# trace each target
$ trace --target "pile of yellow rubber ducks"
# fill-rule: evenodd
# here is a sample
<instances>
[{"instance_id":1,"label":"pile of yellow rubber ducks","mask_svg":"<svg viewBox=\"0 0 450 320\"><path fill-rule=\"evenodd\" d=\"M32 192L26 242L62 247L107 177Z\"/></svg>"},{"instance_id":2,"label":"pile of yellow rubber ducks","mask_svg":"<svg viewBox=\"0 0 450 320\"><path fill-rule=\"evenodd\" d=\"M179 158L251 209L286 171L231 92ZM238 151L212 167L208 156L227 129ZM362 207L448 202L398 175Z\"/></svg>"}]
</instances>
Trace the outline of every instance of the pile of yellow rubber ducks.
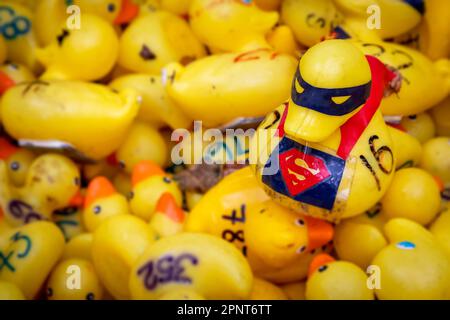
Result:
<instances>
[{"instance_id":1,"label":"pile of yellow rubber ducks","mask_svg":"<svg viewBox=\"0 0 450 320\"><path fill-rule=\"evenodd\" d=\"M0 0L0 300L33 299L66 300L139 299L191 300L210 299L276 300L329 299L450 299L450 29L447 0ZM246 141L244 129L239 137L217 141L208 154L245 160L228 172L226 165L199 165L185 154L181 164L173 160L174 147L192 142L185 137L173 142L170 134L179 128L192 135L196 120L207 128L234 129L254 128L251 141ZM199 186L215 171L217 180L206 188L189 187L189 183ZM187 184L178 177L187 172Z\"/></svg>"}]
</instances>

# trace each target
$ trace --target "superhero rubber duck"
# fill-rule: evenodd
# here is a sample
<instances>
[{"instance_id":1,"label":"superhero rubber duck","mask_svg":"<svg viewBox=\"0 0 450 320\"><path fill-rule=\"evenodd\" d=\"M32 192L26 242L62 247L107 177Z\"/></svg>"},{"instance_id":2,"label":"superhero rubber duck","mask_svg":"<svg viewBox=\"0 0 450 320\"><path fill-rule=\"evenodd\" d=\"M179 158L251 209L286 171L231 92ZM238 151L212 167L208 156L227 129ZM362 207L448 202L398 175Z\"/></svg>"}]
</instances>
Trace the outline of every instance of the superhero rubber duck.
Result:
<instances>
[{"instance_id":1,"label":"superhero rubber duck","mask_svg":"<svg viewBox=\"0 0 450 320\"><path fill-rule=\"evenodd\" d=\"M295 210L318 218L334 221L360 214L374 205L382 197L392 178L395 162L395 154L392 150L392 143L388 129L378 108L386 88L396 88L395 81L396 75L385 67L379 60L371 56L365 56L351 43L344 40L327 40L309 49L302 58L293 82L290 100L265 118L254 136L250 152L259 159L251 159L252 166L258 178L272 199Z\"/></svg>"}]
</instances>

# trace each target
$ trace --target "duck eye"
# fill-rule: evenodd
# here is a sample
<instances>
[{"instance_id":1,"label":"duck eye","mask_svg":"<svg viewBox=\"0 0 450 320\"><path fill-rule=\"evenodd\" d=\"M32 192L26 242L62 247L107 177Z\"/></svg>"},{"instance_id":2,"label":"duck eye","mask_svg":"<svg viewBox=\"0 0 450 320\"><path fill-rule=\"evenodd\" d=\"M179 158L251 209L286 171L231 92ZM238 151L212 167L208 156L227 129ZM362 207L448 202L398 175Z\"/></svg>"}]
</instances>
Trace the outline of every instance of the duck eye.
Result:
<instances>
[{"instance_id":1,"label":"duck eye","mask_svg":"<svg viewBox=\"0 0 450 320\"><path fill-rule=\"evenodd\" d=\"M95 299L95 295L92 293L88 293L86 297L86 300L94 300Z\"/></svg>"},{"instance_id":2,"label":"duck eye","mask_svg":"<svg viewBox=\"0 0 450 320\"><path fill-rule=\"evenodd\" d=\"M20 164L16 161L15 161L10 164L10 168L14 171L15 171L19 170L20 166Z\"/></svg>"},{"instance_id":3,"label":"duck eye","mask_svg":"<svg viewBox=\"0 0 450 320\"><path fill-rule=\"evenodd\" d=\"M297 225L300 226L304 226L305 223L303 219L297 219L296 222Z\"/></svg>"},{"instance_id":4,"label":"duck eye","mask_svg":"<svg viewBox=\"0 0 450 320\"><path fill-rule=\"evenodd\" d=\"M327 265L322 265L324 266L320 266L318 269L319 272L321 272L325 271L328 267Z\"/></svg>"},{"instance_id":5,"label":"duck eye","mask_svg":"<svg viewBox=\"0 0 450 320\"><path fill-rule=\"evenodd\" d=\"M417 115L412 115L407 117L412 120L416 120L417 119Z\"/></svg>"},{"instance_id":6,"label":"duck eye","mask_svg":"<svg viewBox=\"0 0 450 320\"><path fill-rule=\"evenodd\" d=\"M125 169L126 166L124 161L119 161L119 166L121 169Z\"/></svg>"},{"instance_id":7,"label":"duck eye","mask_svg":"<svg viewBox=\"0 0 450 320\"><path fill-rule=\"evenodd\" d=\"M169 184L170 183L173 181L169 178L168 177L164 177L163 180L164 182Z\"/></svg>"},{"instance_id":8,"label":"duck eye","mask_svg":"<svg viewBox=\"0 0 450 320\"><path fill-rule=\"evenodd\" d=\"M303 246L297 250L297 253L302 253L306 250L306 246Z\"/></svg>"},{"instance_id":9,"label":"duck eye","mask_svg":"<svg viewBox=\"0 0 450 320\"><path fill-rule=\"evenodd\" d=\"M74 178L74 184L77 186L79 186L81 182L79 177L75 177L77 178Z\"/></svg>"},{"instance_id":10,"label":"duck eye","mask_svg":"<svg viewBox=\"0 0 450 320\"><path fill-rule=\"evenodd\" d=\"M53 292L52 288L48 287L50 288L47 288L46 293L47 297L49 297L53 296Z\"/></svg>"},{"instance_id":11,"label":"duck eye","mask_svg":"<svg viewBox=\"0 0 450 320\"><path fill-rule=\"evenodd\" d=\"M128 195L128 199L130 200L134 198L134 193L132 192L131 191Z\"/></svg>"},{"instance_id":12,"label":"duck eye","mask_svg":"<svg viewBox=\"0 0 450 320\"><path fill-rule=\"evenodd\" d=\"M109 3L107 8L109 12L114 12L116 8L114 4L113 3Z\"/></svg>"},{"instance_id":13,"label":"duck eye","mask_svg":"<svg viewBox=\"0 0 450 320\"><path fill-rule=\"evenodd\" d=\"M100 206L96 206L93 208L93 212L96 214L99 214L101 211L101 207Z\"/></svg>"}]
</instances>

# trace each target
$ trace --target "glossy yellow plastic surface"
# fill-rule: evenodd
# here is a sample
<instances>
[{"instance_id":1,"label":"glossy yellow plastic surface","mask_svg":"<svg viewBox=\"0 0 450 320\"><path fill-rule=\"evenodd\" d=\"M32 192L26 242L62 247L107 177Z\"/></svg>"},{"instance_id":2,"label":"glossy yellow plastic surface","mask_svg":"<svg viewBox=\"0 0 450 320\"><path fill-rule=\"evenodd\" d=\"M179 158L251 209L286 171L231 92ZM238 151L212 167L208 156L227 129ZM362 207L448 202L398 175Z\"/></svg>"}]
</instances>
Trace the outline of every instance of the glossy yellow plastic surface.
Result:
<instances>
[{"instance_id":1,"label":"glossy yellow plastic surface","mask_svg":"<svg viewBox=\"0 0 450 320\"><path fill-rule=\"evenodd\" d=\"M267 40L274 51L280 53L285 54L289 54L295 57L300 55L298 46L295 39L294 35L292 31L287 25L282 25L277 27L267 35Z\"/></svg>"},{"instance_id":2,"label":"glossy yellow plastic surface","mask_svg":"<svg viewBox=\"0 0 450 320\"><path fill-rule=\"evenodd\" d=\"M92 256L91 252L92 247L93 235L92 233L83 233L76 236L69 240L65 246L62 258L63 260L72 259L81 259L85 260L92 261Z\"/></svg>"},{"instance_id":3,"label":"glossy yellow plastic surface","mask_svg":"<svg viewBox=\"0 0 450 320\"><path fill-rule=\"evenodd\" d=\"M2 113L1 117L6 131L12 136L17 139L48 140L58 140L71 144L85 155L94 159L100 159L108 156L119 147L130 125L138 112L138 106L135 93L126 89L118 94L112 91L107 87L98 84L79 82L48 81L50 82L36 82L18 85L12 88L3 96L0 109Z\"/></svg>"},{"instance_id":4,"label":"glossy yellow plastic surface","mask_svg":"<svg viewBox=\"0 0 450 320\"><path fill-rule=\"evenodd\" d=\"M430 112L432 116L436 126L436 131L438 136L450 136L450 96L449 96L436 106L431 109Z\"/></svg>"},{"instance_id":5,"label":"glossy yellow plastic surface","mask_svg":"<svg viewBox=\"0 0 450 320\"><path fill-rule=\"evenodd\" d=\"M310 47L318 43L324 38L329 35L334 28L340 23L342 19L341 15L337 10L333 2L329 0L320 1L314 0L286 0L282 2L281 11L281 20L289 26L294 33L296 38L302 45Z\"/></svg>"},{"instance_id":6,"label":"glossy yellow plastic surface","mask_svg":"<svg viewBox=\"0 0 450 320\"><path fill-rule=\"evenodd\" d=\"M61 262L54 268L47 283L46 294L48 300L101 300L103 296L103 289L95 270L93 264L89 261L81 259L69 259Z\"/></svg>"},{"instance_id":7,"label":"glossy yellow plastic surface","mask_svg":"<svg viewBox=\"0 0 450 320\"><path fill-rule=\"evenodd\" d=\"M450 258L450 208L446 211L442 212L438 218L434 221L429 230L435 236L437 240L446 252L448 257Z\"/></svg>"},{"instance_id":8,"label":"glossy yellow plastic surface","mask_svg":"<svg viewBox=\"0 0 450 320\"><path fill-rule=\"evenodd\" d=\"M38 49L36 53L39 60L47 69L40 79L47 80L83 80L90 81L100 79L109 73L112 69L117 60L119 47L119 40L113 27L101 18L86 13L80 14L80 21L81 27L78 29L71 29L65 28L61 30L57 37L47 47Z\"/></svg>"},{"instance_id":9,"label":"glossy yellow plastic surface","mask_svg":"<svg viewBox=\"0 0 450 320\"><path fill-rule=\"evenodd\" d=\"M267 42L265 36L273 26L277 23L279 16L277 12L273 11L268 12L264 11L257 7L253 1L237 0L239 1L231 0L220 1L210 0L193 0L189 10L190 18L190 24L192 29L199 39L209 47L226 52L240 52L269 47Z\"/></svg>"},{"instance_id":10,"label":"glossy yellow plastic surface","mask_svg":"<svg viewBox=\"0 0 450 320\"><path fill-rule=\"evenodd\" d=\"M256 5L262 9L267 10L277 10L280 6L283 1L281 0L255 0Z\"/></svg>"},{"instance_id":11,"label":"glossy yellow plastic surface","mask_svg":"<svg viewBox=\"0 0 450 320\"><path fill-rule=\"evenodd\" d=\"M12 300L10 301L17 300L25 300L25 297L19 287L18 287L14 284L10 282L8 282L0 281L0 301L5 301Z\"/></svg>"},{"instance_id":12,"label":"glossy yellow plastic surface","mask_svg":"<svg viewBox=\"0 0 450 320\"><path fill-rule=\"evenodd\" d=\"M118 215L107 220L95 231L92 246L92 257L95 268L102 283L108 291L117 299L127 299L131 298L128 284L131 270L136 261L154 241L155 237L153 232L147 224L140 219L131 215Z\"/></svg>"},{"instance_id":13,"label":"glossy yellow plastic surface","mask_svg":"<svg viewBox=\"0 0 450 320\"><path fill-rule=\"evenodd\" d=\"M116 152L116 158L127 173L131 173L135 165L142 161L149 160L162 167L166 163L167 151L167 145L159 131L144 122L136 121L130 127L125 137L123 142Z\"/></svg>"},{"instance_id":14,"label":"glossy yellow plastic surface","mask_svg":"<svg viewBox=\"0 0 450 320\"><path fill-rule=\"evenodd\" d=\"M147 249L133 266L130 277L129 285L131 293L133 299L157 299L169 292L182 289L191 289L207 299L247 299L250 295L253 283L253 276L249 266L243 255L232 245L223 240L213 236L204 234L183 233L174 236L161 239ZM174 272L174 268L179 268L180 272Z\"/></svg>"},{"instance_id":15,"label":"glossy yellow plastic surface","mask_svg":"<svg viewBox=\"0 0 450 320\"><path fill-rule=\"evenodd\" d=\"M420 113L420 114L408 116L409 117L403 117L400 125L405 129L407 133L413 136L421 142L419 143L424 143L435 136L435 131L436 131L434 123L431 116L427 113Z\"/></svg>"},{"instance_id":16,"label":"glossy yellow plastic surface","mask_svg":"<svg viewBox=\"0 0 450 320\"><path fill-rule=\"evenodd\" d=\"M31 165L26 176L24 187L17 188L11 185L7 176L6 166L4 161L0 161L0 204L5 215L5 218L11 225L16 226L42 219L49 219L55 210L66 208L79 189L80 177L77 166L69 159L63 156L54 154L44 154L36 159Z\"/></svg>"},{"instance_id":17,"label":"glossy yellow plastic surface","mask_svg":"<svg viewBox=\"0 0 450 320\"><path fill-rule=\"evenodd\" d=\"M119 65L125 68L133 71L153 74L157 75L164 66L171 62L177 62L184 63L192 61L205 55L205 49L195 36L185 20L169 12L159 10L152 13L149 13L135 20L124 32L120 39Z\"/></svg>"},{"instance_id":18,"label":"glossy yellow plastic surface","mask_svg":"<svg viewBox=\"0 0 450 320\"><path fill-rule=\"evenodd\" d=\"M439 177L446 186L450 185L450 137L437 137L430 140L423 145L423 152L420 164L420 167L426 170L433 175Z\"/></svg>"},{"instance_id":19,"label":"glossy yellow plastic surface","mask_svg":"<svg viewBox=\"0 0 450 320\"><path fill-rule=\"evenodd\" d=\"M192 1L193 0L158 0L162 9L166 10L178 15L184 16L188 14L190 5L191 5Z\"/></svg>"},{"instance_id":20,"label":"glossy yellow plastic surface","mask_svg":"<svg viewBox=\"0 0 450 320\"><path fill-rule=\"evenodd\" d=\"M422 24L419 29L420 39L420 50L430 58L434 60L442 58L449 58L450 54L450 27L448 21L448 17L445 13L450 11L450 2L443 0L427 0L425 13Z\"/></svg>"},{"instance_id":21,"label":"glossy yellow plastic surface","mask_svg":"<svg viewBox=\"0 0 450 320\"><path fill-rule=\"evenodd\" d=\"M395 153L395 166L397 169L405 167L417 166L420 162L423 152L423 148L419 140L413 136L398 129L390 126L388 126L389 133L391 137L393 145L393 149Z\"/></svg>"},{"instance_id":22,"label":"glossy yellow plastic surface","mask_svg":"<svg viewBox=\"0 0 450 320\"><path fill-rule=\"evenodd\" d=\"M351 262L355 264L364 270L370 265L372 260L378 252L388 244L384 235L382 227L387 220L381 210L381 206L378 206L356 217L344 220L336 226L335 230L334 245L339 258L346 261Z\"/></svg>"},{"instance_id":23,"label":"glossy yellow plastic surface","mask_svg":"<svg viewBox=\"0 0 450 320\"><path fill-rule=\"evenodd\" d=\"M306 283L306 291L305 295L307 300L374 300L374 295L367 285L367 276L364 271L354 264L346 261L334 261L323 263L313 260L313 264L317 264L317 268L310 274ZM321 255L314 259L322 259Z\"/></svg>"},{"instance_id":24,"label":"glossy yellow plastic surface","mask_svg":"<svg viewBox=\"0 0 450 320\"><path fill-rule=\"evenodd\" d=\"M35 222L22 227L10 238L9 244L1 249L3 256L8 257L7 264L3 266L0 272L0 280L14 283L19 287L27 299L31 299L35 298L45 281L47 277L62 255L64 247L64 238L60 230L54 224L47 222Z\"/></svg>"},{"instance_id":25,"label":"glossy yellow plastic surface","mask_svg":"<svg viewBox=\"0 0 450 320\"><path fill-rule=\"evenodd\" d=\"M370 55L374 55L385 64L395 68L399 71L403 78L401 90L396 94L384 98L381 104L381 110L384 115L412 115L420 113L434 106L440 102L449 94L450 86L450 60L443 59L433 62L424 55L417 51L401 45L373 40L367 41L355 42L360 49L366 54Z\"/></svg>"},{"instance_id":26,"label":"glossy yellow plastic surface","mask_svg":"<svg viewBox=\"0 0 450 320\"><path fill-rule=\"evenodd\" d=\"M118 24L116 25L130 23L138 14L139 12L138 0L73 0L74 4L79 6L81 11L91 14L95 14L111 23Z\"/></svg>"},{"instance_id":27,"label":"glossy yellow plastic surface","mask_svg":"<svg viewBox=\"0 0 450 320\"><path fill-rule=\"evenodd\" d=\"M155 232L158 237L165 237L177 234L183 231L186 215L182 209L178 206L174 197L169 193L164 193L160 198L157 204L154 215L152 217L149 223L151 227Z\"/></svg>"},{"instance_id":28,"label":"glossy yellow plastic surface","mask_svg":"<svg viewBox=\"0 0 450 320\"><path fill-rule=\"evenodd\" d=\"M26 65L29 68L34 72L40 71L41 67L37 60L36 51L38 48L38 43L34 29L34 21L33 12L27 7L13 1L0 1L0 5L6 10L0 26L2 29L2 34L6 44L8 60Z\"/></svg>"},{"instance_id":29,"label":"glossy yellow plastic surface","mask_svg":"<svg viewBox=\"0 0 450 320\"><path fill-rule=\"evenodd\" d=\"M167 90L176 103L186 114L190 118L196 120L202 120L204 126L211 127L226 123L239 117L250 117L263 116L285 101L289 96L289 92L292 82L292 77L295 71L296 60L290 55L279 55L269 50L262 49L238 54L218 54L193 62L185 68L178 64L169 65L165 70L167 77ZM278 79L274 83L273 79Z\"/></svg>"},{"instance_id":30,"label":"glossy yellow plastic surface","mask_svg":"<svg viewBox=\"0 0 450 320\"><path fill-rule=\"evenodd\" d=\"M111 182L106 177L95 177L90 183L87 190L85 203L83 213L83 222L88 232L93 232L102 224L111 217L119 215L129 214L130 212L127 200L125 196L117 192Z\"/></svg>"},{"instance_id":31,"label":"glossy yellow plastic surface","mask_svg":"<svg viewBox=\"0 0 450 320\"><path fill-rule=\"evenodd\" d=\"M253 283L253 287L249 299L252 300L288 300L288 298L281 288L265 280L257 278L254 278Z\"/></svg>"},{"instance_id":32,"label":"glossy yellow plastic surface","mask_svg":"<svg viewBox=\"0 0 450 320\"><path fill-rule=\"evenodd\" d=\"M66 1L54 0L40 0L36 2L36 6L34 10L34 23L33 27L40 47L45 47L53 42L65 27L67 28L71 19L71 15L66 12L67 8ZM72 20L75 20L75 16L72 16Z\"/></svg>"},{"instance_id":33,"label":"glossy yellow plastic surface","mask_svg":"<svg viewBox=\"0 0 450 320\"><path fill-rule=\"evenodd\" d=\"M422 169L416 168L406 168L396 172L390 186L381 201L384 214L389 218L407 218L423 225L430 223L439 212L440 204L440 191L438 185L432 175Z\"/></svg>"},{"instance_id":34,"label":"glossy yellow plastic surface","mask_svg":"<svg viewBox=\"0 0 450 320\"><path fill-rule=\"evenodd\" d=\"M14 186L19 187L23 186L25 182L26 176L30 167L36 156L30 151L23 148L17 148L4 138L0 137L0 159L5 161L8 173L9 180Z\"/></svg>"},{"instance_id":35,"label":"glossy yellow plastic surface","mask_svg":"<svg viewBox=\"0 0 450 320\"><path fill-rule=\"evenodd\" d=\"M391 299L448 299L450 288L450 261L444 250L438 243L435 237L427 230L418 224L410 220L400 218L390 220L385 227L385 232L390 244L379 252L372 263L380 268L380 288L376 290L377 297L382 300Z\"/></svg>"},{"instance_id":36,"label":"glossy yellow plastic surface","mask_svg":"<svg viewBox=\"0 0 450 320\"><path fill-rule=\"evenodd\" d=\"M140 74L130 74L114 79L114 81L110 83L110 87L120 91L129 88L133 89L137 91L142 100L137 118L146 122L158 128L168 125L173 129L184 128L190 128L192 120L188 118L170 98L163 84L160 76Z\"/></svg>"},{"instance_id":37,"label":"glossy yellow plastic surface","mask_svg":"<svg viewBox=\"0 0 450 320\"><path fill-rule=\"evenodd\" d=\"M305 280L300 282L295 282L286 284L281 286L281 288L284 292L290 301L291 300L304 300L306 299L305 295L306 289L306 284Z\"/></svg>"},{"instance_id":38,"label":"glossy yellow plastic surface","mask_svg":"<svg viewBox=\"0 0 450 320\"><path fill-rule=\"evenodd\" d=\"M134 167L132 177L133 185L131 201L129 202L132 213L148 222L155 211L156 205L161 196L166 192L172 194L178 206L180 206L182 202L182 195L177 183L166 174L154 163L148 161L144 161L139 163Z\"/></svg>"},{"instance_id":39,"label":"glossy yellow plastic surface","mask_svg":"<svg viewBox=\"0 0 450 320\"><path fill-rule=\"evenodd\" d=\"M409 31L419 24L421 20L421 13L406 1L388 0L334 0L336 7L343 15L344 21L344 25L348 26L358 37L363 39L368 38L378 38L382 39L395 37ZM382 17L381 28L368 27L369 23L374 20L368 18L378 12ZM372 6L377 6L378 11L375 11Z\"/></svg>"}]
</instances>

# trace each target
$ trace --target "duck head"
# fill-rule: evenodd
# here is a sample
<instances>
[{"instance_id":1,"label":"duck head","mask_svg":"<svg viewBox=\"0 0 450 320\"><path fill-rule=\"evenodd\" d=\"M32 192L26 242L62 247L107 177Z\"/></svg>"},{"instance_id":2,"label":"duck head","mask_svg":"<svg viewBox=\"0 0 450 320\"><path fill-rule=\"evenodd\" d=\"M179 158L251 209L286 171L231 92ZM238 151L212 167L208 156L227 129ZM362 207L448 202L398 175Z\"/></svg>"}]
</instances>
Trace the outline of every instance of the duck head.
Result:
<instances>
[{"instance_id":1,"label":"duck head","mask_svg":"<svg viewBox=\"0 0 450 320\"><path fill-rule=\"evenodd\" d=\"M312 142L320 142L327 138L361 108L369 96L371 87L371 73L369 65L364 55L353 45L343 40L329 40L318 44L308 50L301 59L293 83L285 126L285 131L287 135Z\"/></svg>"}]
</instances>

